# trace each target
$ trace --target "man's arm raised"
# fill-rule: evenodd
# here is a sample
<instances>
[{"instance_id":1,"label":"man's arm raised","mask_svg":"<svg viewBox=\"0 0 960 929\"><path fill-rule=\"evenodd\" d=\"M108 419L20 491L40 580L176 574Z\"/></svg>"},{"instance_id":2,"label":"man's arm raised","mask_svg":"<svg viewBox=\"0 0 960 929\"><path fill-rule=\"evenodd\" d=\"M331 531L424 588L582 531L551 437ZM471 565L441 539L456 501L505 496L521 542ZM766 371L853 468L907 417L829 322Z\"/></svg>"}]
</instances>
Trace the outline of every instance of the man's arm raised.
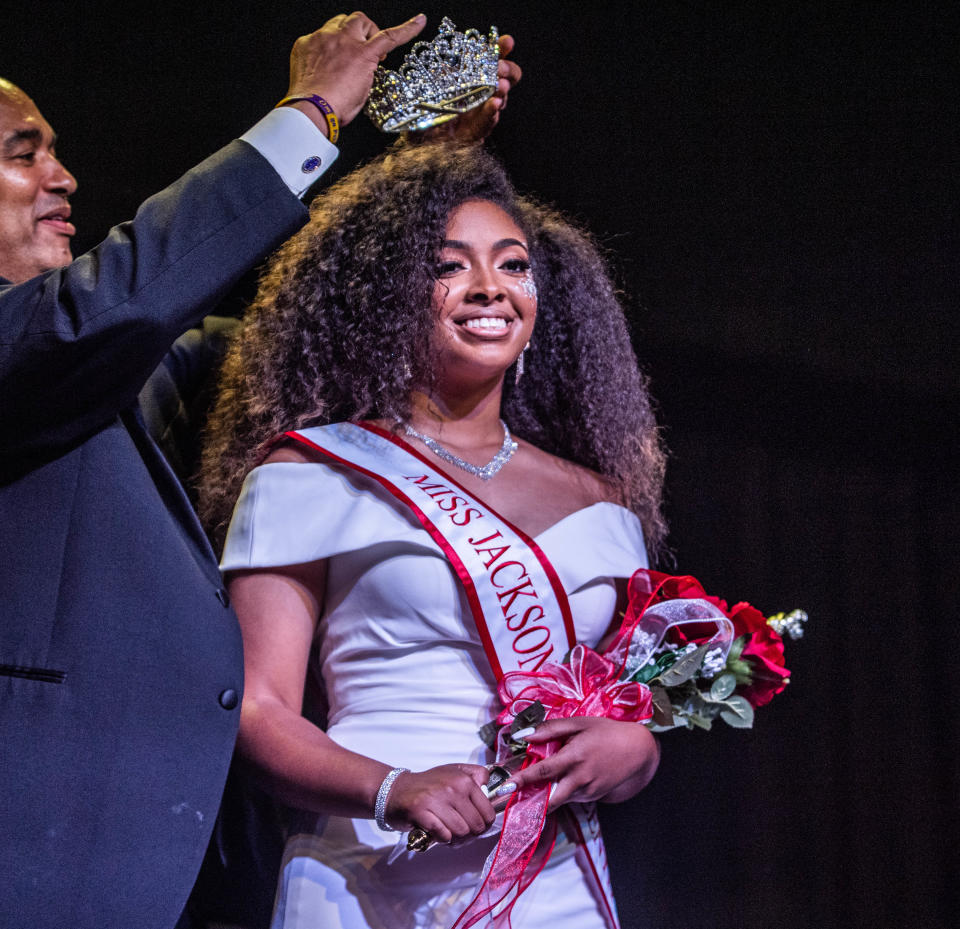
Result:
<instances>
[{"instance_id":1,"label":"man's arm raised","mask_svg":"<svg viewBox=\"0 0 960 929\"><path fill-rule=\"evenodd\" d=\"M290 80L286 97L318 95L327 101L336 113L341 126L349 124L364 106L371 88L376 68L389 52L418 35L426 23L425 15L419 14L401 25L381 30L363 13L355 12L349 15L336 15L320 29L297 40L291 53ZM291 105L302 111L326 134L327 124L321 112L310 102L300 101Z\"/></svg>"},{"instance_id":2,"label":"man's arm raised","mask_svg":"<svg viewBox=\"0 0 960 929\"><path fill-rule=\"evenodd\" d=\"M247 145L235 141L142 205L133 221L115 227L100 246L66 266L0 291L0 429L7 438L0 453L0 479L9 479L65 451L107 425L135 396L175 338L199 321L246 271L257 264L307 220L307 211L295 196L317 177L302 173L310 161L300 161L286 174L249 134L266 161ZM343 121L349 122L364 104L379 57L420 31L424 22L415 20L382 32L363 14L335 17L323 28L297 41L291 56L290 89L325 96ZM304 104L313 123L324 118L311 104ZM300 176L296 188L290 176Z\"/></svg>"}]
</instances>

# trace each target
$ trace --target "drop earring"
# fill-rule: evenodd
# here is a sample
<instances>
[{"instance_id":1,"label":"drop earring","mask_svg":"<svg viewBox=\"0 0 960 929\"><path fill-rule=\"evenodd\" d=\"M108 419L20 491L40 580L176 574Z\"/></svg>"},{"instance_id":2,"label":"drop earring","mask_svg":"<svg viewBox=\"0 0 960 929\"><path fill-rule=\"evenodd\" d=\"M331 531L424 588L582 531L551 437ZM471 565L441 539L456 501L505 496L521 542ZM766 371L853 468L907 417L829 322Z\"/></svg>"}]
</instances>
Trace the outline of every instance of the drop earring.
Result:
<instances>
[{"instance_id":1,"label":"drop earring","mask_svg":"<svg viewBox=\"0 0 960 929\"><path fill-rule=\"evenodd\" d=\"M524 373L524 364L525 354L530 345L529 341L525 346L516 360L515 377L515 386L519 385L521 379Z\"/></svg>"}]
</instances>

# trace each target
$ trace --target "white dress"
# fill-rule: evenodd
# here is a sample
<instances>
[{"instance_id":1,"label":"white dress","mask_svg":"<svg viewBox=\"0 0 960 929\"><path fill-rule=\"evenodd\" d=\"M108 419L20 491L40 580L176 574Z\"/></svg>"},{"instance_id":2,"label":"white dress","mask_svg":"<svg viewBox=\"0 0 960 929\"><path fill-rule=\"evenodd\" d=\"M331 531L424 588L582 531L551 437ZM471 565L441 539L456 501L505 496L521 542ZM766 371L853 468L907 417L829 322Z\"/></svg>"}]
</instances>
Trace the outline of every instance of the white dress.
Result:
<instances>
[{"instance_id":1,"label":"white dress","mask_svg":"<svg viewBox=\"0 0 960 929\"><path fill-rule=\"evenodd\" d=\"M476 732L499 711L494 681L462 589L445 556L409 510L369 478L341 466L311 463L270 463L249 474L233 516L222 563L223 570L286 565L328 559L326 602L318 627L310 669L326 698L326 720L320 707L305 710L340 745L390 765L420 770L451 762L487 763L492 759ZM385 862L399 835L380 830L373 821L302 813L287 843L271 929L447 929L468 905L495 837L476 839L455 850L441 845L421 854L405 853L390 865ZM616 600L613 578L629 576L646 562L641 525L632 512L611 503L598 503L570 514L535 538L555 568L570 599L578 640L594 645L611 622ZM602 916L561 829L551 860L512 910L513 929L604 929Z\"/></svg>"}]
</instances>

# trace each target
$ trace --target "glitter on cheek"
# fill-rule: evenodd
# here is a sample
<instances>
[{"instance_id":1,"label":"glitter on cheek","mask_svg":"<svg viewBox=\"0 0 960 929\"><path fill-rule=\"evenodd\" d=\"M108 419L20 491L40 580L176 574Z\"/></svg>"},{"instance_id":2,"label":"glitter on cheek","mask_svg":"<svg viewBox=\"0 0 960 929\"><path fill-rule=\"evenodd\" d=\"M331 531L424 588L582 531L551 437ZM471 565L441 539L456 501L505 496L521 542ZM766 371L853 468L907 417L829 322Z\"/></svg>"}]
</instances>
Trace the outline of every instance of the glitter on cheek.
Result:
<instances>
[{"instance_id":1,"label":"glitter on cheek","mask_svg":"<svg viewBox=\"0 0 960 929\"><path fill-rule=\"evenodd\" d=\"M519 285L520 288L527 297L533 300L537 300L537 290L535 282L534 283L532 272L528 270L520 280Z\"/></svg>"}]
</instances>

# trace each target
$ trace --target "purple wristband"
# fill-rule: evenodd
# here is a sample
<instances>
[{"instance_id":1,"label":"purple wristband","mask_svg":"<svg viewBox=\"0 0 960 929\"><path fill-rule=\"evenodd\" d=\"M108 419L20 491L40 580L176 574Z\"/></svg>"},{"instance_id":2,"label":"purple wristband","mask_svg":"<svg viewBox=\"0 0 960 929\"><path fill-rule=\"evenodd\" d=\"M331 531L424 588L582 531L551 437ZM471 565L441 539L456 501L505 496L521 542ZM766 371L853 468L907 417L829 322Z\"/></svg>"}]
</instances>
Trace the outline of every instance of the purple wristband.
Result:
<instances>
[{"instance_id":1,"label":"purple wristband","mask_svg":"<svg viewBox=\"0 0 960 929\"><path fill-rule=\"evenodd\" d=\"M294 95L283 98L275 107L276 108L295 102L302 101L309 102L318 108L325 118L329 132L329 141L335 145L339 137L339 121L331 105L323 98L315 93L308 95Z\"/></svg>"}]
</instances>

